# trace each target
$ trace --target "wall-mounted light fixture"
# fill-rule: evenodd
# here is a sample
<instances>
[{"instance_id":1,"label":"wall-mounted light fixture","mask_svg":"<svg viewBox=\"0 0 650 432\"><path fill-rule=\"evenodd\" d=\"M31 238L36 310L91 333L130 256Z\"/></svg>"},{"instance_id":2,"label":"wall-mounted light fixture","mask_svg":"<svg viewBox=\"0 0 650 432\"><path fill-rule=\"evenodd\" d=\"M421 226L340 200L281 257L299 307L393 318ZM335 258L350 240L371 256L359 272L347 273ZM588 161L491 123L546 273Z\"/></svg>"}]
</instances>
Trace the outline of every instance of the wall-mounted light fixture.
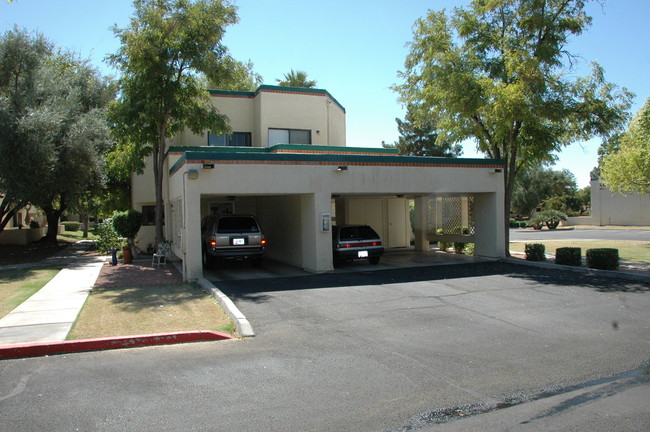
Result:
<instances>
[{"instance_id":1,"label":"wall-mounted light fixture","mask_svg":"<svg viewBox=\"0 0 650 432\"><path fill-rule=\"evenodd\" d=\"M338 166L336 170L338 172L346 171L348 170L348 166Z\"/></svg>"},{"instance_id":2,"label":"wall-mounted light fixture","mask_svg":"<svg viewBox=\"0 0 650 432\"><path fill-rule=\"evenodd\" d=\"M204 163L203 165L202 163L202 168L205 169L212 169L214 168L214 164Z\"/></svg>"},{"instance_id":3,"label":"wall-mounted light fixture","mask_svg":"<svg viewBox=\"0 0 650 432\"><path fill-rule=\"evenodd\" d=\"M193 180L199 179L198 178L198 170L194 169L190 169L185 172L188 174L188 179Z\"/></svg>"}]
</instances>

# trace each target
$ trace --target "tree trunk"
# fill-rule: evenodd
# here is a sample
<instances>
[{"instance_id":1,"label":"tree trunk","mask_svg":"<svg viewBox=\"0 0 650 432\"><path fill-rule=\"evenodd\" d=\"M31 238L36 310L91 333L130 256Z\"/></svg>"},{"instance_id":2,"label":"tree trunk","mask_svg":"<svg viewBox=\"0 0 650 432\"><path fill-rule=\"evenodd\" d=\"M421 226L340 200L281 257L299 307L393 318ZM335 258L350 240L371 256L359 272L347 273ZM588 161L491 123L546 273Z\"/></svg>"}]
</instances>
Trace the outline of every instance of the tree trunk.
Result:
<instances>
[{"instance_id":1,"label":"tree trunk","mask_svg":"<svg viewBox=\"0 0 650 432\"><path fill-rule=\"evenodd\" d=\"M56 244L57 242L58 228L60 216L62 212L61 210L56 210L51 207L43 208L44 213L45 212L48 225L47 232L45 236L45 241L48 243Z\"/></svg>"},{"instance_id":2,"label":"tree trunk","mask_svg":"<svg viewBox=\"0 0 650 432\"><path fill-rule=\"evenodd\" d=\"M89 224L89 215L87 214L83 214L79 216L81 216L81 219L83 223L83 238L88 238Z\"/></svg>"},{"instance_id":3,"label":"tree trunk","mask_svg":"<svg viewBox=\"0 0 650 432\"><path fill-rule=\"evenodd\" d=\"M154 175L156 204L155 209L155 238L154 249L164 240L163 229L163 180L165 153L166 142L164 133L160 132L158 145L153 150Z\"/></svg>"}]
</instances>

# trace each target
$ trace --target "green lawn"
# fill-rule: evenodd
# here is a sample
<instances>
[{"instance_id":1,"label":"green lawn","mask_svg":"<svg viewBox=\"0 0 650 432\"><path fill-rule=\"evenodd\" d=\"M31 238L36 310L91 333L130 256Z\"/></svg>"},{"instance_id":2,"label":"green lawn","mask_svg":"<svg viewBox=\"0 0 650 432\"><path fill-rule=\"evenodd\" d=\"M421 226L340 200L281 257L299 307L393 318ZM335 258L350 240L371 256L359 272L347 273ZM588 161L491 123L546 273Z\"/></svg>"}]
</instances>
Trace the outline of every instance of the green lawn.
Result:
<instances>
[{"instance_id":1,"label":"green lawn","mask_svg":"<svg viewBox=\"0 0 650 432\"><path fill-rule=\"evenodd\" d=\"M0 317L3 317L40 289L46 284L59 272L60 268L29 268L27 269L20 269L0 271Z\"/></svg>"},{"instance_id":2,"label":"green lawn","mask_svg":"<svg viewBox=\"0 0 650 432\"><path fill-rule=\"evenodd\" d=\"M587 249L596 248L614 248L619 250L619 257L621 261L650 264L650 242L628 241L602 240L547 240L549 241L510 242L510 251L524 252L525 244L545 244L546 253L555 254L555 249L563 247L580 247L582 255L584 258Z\"/></svg>"},{"instance_id":3,"label":"green lawn","mask_svg":"<svg viewBox=\"0 0 650 432\"><path fill-rule=\"evenodd\" d=\"M79 240L85 240L83 237L83 230L79 231L64 231L57 235L59 240L75 242ZM96 239L96 235L91 231L89 231L87 240L91 240Z\"/></svg>"}]
</instances>

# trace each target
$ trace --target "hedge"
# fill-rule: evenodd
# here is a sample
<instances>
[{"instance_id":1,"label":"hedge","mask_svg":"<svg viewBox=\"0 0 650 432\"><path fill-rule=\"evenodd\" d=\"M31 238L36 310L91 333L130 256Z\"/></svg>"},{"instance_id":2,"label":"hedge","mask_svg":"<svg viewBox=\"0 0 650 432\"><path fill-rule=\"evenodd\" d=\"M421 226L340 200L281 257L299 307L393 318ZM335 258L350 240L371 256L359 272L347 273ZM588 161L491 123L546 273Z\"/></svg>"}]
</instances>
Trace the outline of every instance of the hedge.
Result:
<instances>
[{"instance_id":1,"label":"hedge","mask_svg":"<svg viewBox=\"0 0 650 432\"><path fill-rule=\"evenodd\" d=\"M526 260L531 261L546 261L545 252L545 248L544 244L526 244L525 246Z\"/></svg>"},{"instance_id":2,"label":"hedge","mask_svg":"<svg viewBox=\"0 0 650 432\"><path fill-rule=\"evenodd\" d=\"M596 248L586 250L587 267L595 269L610 270L614 270L618 269L619 263L619 256L618 249L610 248Z\"/></svg>"},{"instance_id":3,"label":"hedge","mask_svg":"<svg viewBox=\"0 0 650 432\"><path fill-rule=\"evenodd\" d=\"M65 221L60 223L64 226L65 231L70 231L74 232L78 231L81 225L81 223L77 221Z\"/></svg>"},{"instance_id":4,"label":"hedge","mask_svg":"<svg viewBox=\"0 0 650 432\"><path fill-rule=\"evenodd\" d=\"M556 264L572 266L581 266L581 248L573 247L564 247L562 248L557 248L555 255L555 262Z\"/></svg>"}]
</instances>

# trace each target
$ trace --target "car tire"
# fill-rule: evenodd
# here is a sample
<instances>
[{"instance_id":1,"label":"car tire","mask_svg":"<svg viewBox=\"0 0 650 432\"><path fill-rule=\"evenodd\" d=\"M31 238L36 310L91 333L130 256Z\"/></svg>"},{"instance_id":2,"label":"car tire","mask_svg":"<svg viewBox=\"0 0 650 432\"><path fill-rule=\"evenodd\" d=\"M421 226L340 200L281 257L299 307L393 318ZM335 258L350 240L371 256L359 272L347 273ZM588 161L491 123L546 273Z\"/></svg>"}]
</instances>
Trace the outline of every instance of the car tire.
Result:
<instances>
[{"instance_id":1,"label":"car tire","mask_svg":"<svg viewBox=\"0 0 650 432\"><path fill-rule=\"evenodd\" d=\"M209 269L211 269L215 267L215 261L214 257L213 257L206 252L204 250L203 255L203 267Z\"/></svg>"},{"instance_id":2,"label":"car tire","mask_svg":"<svg viewBox=\"0 0 650 432\"><path fill-rule=\"evenodd\" d=\"M370 264L375 265L377 265L379 263L380 259L380 257L371 257L368 259Z\"/></svg>"}]
</instances>

